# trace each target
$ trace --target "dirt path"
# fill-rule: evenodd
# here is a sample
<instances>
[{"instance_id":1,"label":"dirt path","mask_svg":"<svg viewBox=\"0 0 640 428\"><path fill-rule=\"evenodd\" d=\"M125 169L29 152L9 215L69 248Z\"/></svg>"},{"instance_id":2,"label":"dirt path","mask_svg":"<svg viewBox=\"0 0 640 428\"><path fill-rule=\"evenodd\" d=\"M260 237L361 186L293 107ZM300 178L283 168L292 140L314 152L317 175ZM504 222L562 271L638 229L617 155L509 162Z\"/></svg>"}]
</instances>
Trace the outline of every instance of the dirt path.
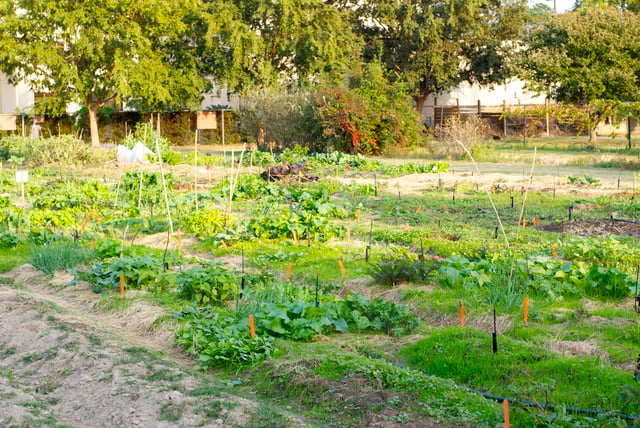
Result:
<instances>
[{"instance_id":1,"label":"dirt path","mask_svg":"<svg viewBox=\"0 0 640 428\"><path fill-rule=\"evenodd\" d=\"M69 278L60 276L52 281L28 264L2 276L4 284L0 285L0 427L72 426L77 427L129 427L246 426L258 407L258 403L224 393L222 382L208 374L191 372L193 362L172 345L172 335L160 309L143 300L132 298L131 304L115 312L103 312L99 306L100 297L92 293L87 285L67 286Z\"/></svg>"}]
</instances>

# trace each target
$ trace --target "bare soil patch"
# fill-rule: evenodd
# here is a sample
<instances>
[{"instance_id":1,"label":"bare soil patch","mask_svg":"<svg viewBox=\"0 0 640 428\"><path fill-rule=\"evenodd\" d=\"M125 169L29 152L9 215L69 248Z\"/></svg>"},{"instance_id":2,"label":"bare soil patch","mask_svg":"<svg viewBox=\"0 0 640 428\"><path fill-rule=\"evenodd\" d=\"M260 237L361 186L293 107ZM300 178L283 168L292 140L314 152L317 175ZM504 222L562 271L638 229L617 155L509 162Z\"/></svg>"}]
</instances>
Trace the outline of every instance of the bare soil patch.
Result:
<instances>
[{"instance_id":1,"label":"bare soil patch","mask_svg":"<svg viewBox=\"0 0 640 428\"><path fill-rule=\"evenodd\" d=\"M255 402L223 392L221 381L208 374L191 372L193 361L172 345L173 336L162 319L162 309L130 295L131 304L116 312L105 312L100 309L100 296L90 292L88 284L65 286L69 279L60 274L52 280L28 264L2 276L4 283L0 287L0 426L55 426L59 424L76 427L172 427L206 426L211 427L246 426L259 405Z\"/></svg>"},{"instance_id":2,"label":"bare soil patch","mask_svg":"<svg viewBox=\"0 0 640 428\"><path fill-rule=\"evenodd\" d=\"M536 227L540 230L559 233L569 233L587 237L598 236L610 236L614 235L623 236L628 236L640 238L640 224L619 221L605 220L578 220L576 221L569 221L557 222L544 225L540 224Z\"/></svg>"}]
</instances>

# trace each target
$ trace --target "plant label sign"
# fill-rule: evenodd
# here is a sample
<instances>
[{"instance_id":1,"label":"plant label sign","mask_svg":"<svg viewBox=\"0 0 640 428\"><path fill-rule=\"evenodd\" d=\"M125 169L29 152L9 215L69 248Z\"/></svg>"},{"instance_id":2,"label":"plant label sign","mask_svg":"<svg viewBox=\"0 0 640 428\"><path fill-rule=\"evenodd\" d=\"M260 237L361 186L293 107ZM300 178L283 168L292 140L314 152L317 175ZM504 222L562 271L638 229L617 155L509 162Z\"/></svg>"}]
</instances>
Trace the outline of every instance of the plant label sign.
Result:
<instances>
[{"instance_id":1,"label":"plant label sign","mask_svg":"<svg viewBox=\"0 0 640 428\"><path fill-rule=\"evenodd\" d=\"M196 112L196 129L200 130L211 129L217 129L217 116L215 110L210 112Z\"/></svg>"},{"instance_id":2,"label":"plant label sign","mask_svg":"<svg viewBox=\"0 0 640 428\"><path fill-rule=\"evenodd\" d=\"M17 117L18 116L12 115L0 115L0 131L13 131L17 129L17 123L16 125Z\"/></svg>"},{"instance_id":3,"label":"plant label sign","mask_svg":"<svg viewBox=\"0 0 640 428\"><path fill-rule=\"evenodd\" d=\"M27 183L28 181L28 170L17 170L16 173L16 183L20 184L23 183Z\"/></svg>"}]
</instances>

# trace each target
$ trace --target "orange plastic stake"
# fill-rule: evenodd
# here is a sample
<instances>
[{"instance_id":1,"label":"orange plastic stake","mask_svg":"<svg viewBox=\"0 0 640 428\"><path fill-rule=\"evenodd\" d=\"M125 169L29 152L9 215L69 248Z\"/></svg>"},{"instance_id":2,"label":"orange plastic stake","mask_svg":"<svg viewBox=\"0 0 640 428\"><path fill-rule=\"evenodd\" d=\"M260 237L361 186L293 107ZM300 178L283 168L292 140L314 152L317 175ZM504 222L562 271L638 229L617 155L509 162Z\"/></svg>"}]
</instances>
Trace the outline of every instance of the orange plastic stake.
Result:
<instances>
[{"instance_id":1,"label":"orange plastic stake","mask_svg":"<svg viewBox=\"0 0 640 428\"><path fill-rule=\"evenodd\" d=\"M553 244L552 249L552 257L554 257L555 259L557 252L557 248L556 244Z\"/></svg>"},{"instance_id":2,"label":"orange plastic stake","mask_svg":"<svg viewBox=\"0 0 640 428\"><path fill-rule=\"evenodd\" d=\"M286 280L289 281L290 281L292 272L292 263L288 263L287 265L287 269Z\"/></svg>"},{"instance_id":3,"label":"orange plastic stake","mask_svg":"<svg viewBox=\"0 0 640 428\"><path fill-rule=\"evenodd\" d=\"M357 221L360 221L361 217L361 211L362 210L358 209L356 211L356 217Z\"/></svg>"},{"instance_id":4,"label":"orange plastic stake","mask_svg":"<svg viewBox=\"0 0 640 428\"><path fill-rule=\"evenodd\" d=\"M337 262L341 272L341 275L344 276L346 275L346 272L343 263L341 259L337 259L339 260Z\"/></svg>"},{"instance_id":5,"label":"orange plastic stake","mask_svg":"<svg viewBox=\"0 0 640 428\"><path fill-rule=\"evenodd\" d=\"M421 210L422 207L420 206L416 209L415 213L418 214Z\"/></svg>"},{"instance_id":6,"label":"orange plastic stake","mask_svg":"<svg viewBox=\"0 0 640 428\"><path fill-rule=\"evenodd\" d=\"M222 240L220 241L222 246L225 250L229 248L228 247L224 240Z\"/></svg>"},{"instance_id":7,"label":"orange plastic stake","mask_svg":"<svg viewBox=\"0 0 640 428\"><path fill-rule=\"evenodd\" d=\"M95 242L96 241L92 240L90 242L90 250L94 250L95 248Z\"/></svg>"},{"instance_id":8,"label":"orange plastic stake","mask_svg":"<svg viewBox=\"0 0 640 428\"><path fill-rule=\"evenodd\" d=\"M255 324L254 317L253 315L249 315L249 322L251 338L254 338L255 336Z\"/></svg>"},{"instance_id":9,"label":"orange plastic stake","mask_svg":"<svg viewBox=\"0 0 640 428\"><path fill-rule=\"evenodd\" d=\"M178 234L178 252L181 253L182 241L182 234L180 234L182 233Z\"/></svg>"},{"instance_id":10,"label":"orange plastic stake","mask_svg":"<svg viewBox=\"0 0 640 428\"><path fill-rule=\"evenodd\" d=\"M528 313L529 299L526 295L524 298L524 299L523 320L525 324L526 323L528 322Z\"/></svg>"},{"instance_id":11,"label":"orange plastic stake","mask_svg":"<svg viewBox=\"0 0 640 428\"><path fill-rule=\"evenodd\" d=\"M410 226L407 222L405 225L407 233L408 232L409 233L411 229L410 230Z\"/></svg>"},{"instance_id":12,"label":"orange plastic stake","mask_svg":"<svg viewBox=\"0 0 640 428\"><path fill-rule=\"evenodd\" d=\"M93 209L93 212L94 220L96 223L100 223L100 218L97 212L97 209Z\"/></svg>"},{"instance_id":13,"label":"orange plastic stake","mask_svg":"<svg viewBox=\"0 0 640 428\"><path fill-rule=\"evenodd\" d=\"M535 217L533 221L533 225L537 226L539 223L539 218L537 217Z\"/></svg>"},{"instance_id":14,"label":"orange plastic stake","mask_svg":"<svg viewBox=\"0 0 640 428\"><path fill-rule=\"evenodd\" d=\"M121 275L120 278L120 293L124 295L125 285L124 275Z\"/></svg>"},{"instance_id":15,"label":"orange plastic stake","mask_svg":"<svg viewBox=\"0 0 640 428\"><path fill-rule=\"evenodd\" d=\"M464 305L461 305L460 308L460 326L463 327L465 326L465 309Z\"/></svg>"},{"instance_id":16,"label":"orange plastic stake","mask_svg":"<svg viewBox=\"0 0 640 428\"><path fill-rule=\"evenodd\" d=\"M522 229L525 229L526 227L526 220L524 217L522 220Z\"/></svg>"},{"instance_id":17,"label":"orange plastic stake","mask_svg":"<svg viewBox=\"0 0 640 428\"><path fill-rule=\"evenodd\" d=\"M503 400L504 414L504 427L506 428L510 428L509 408L508 401L509 400L505 399Z\"/></svg>"}]
</instances>

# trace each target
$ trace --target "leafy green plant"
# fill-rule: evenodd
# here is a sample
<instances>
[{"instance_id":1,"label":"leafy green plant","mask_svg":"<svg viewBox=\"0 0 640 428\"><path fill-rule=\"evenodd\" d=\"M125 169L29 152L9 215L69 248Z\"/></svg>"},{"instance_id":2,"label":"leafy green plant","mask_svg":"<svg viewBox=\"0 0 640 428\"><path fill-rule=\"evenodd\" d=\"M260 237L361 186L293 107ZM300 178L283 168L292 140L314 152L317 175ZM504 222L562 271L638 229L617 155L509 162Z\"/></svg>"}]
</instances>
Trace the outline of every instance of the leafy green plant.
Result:
<instances>
[{"instance_id":1,"label":"leafy green plant","mask_svg":"<svg viewBox=\"0 0 640 428\"><path fill-rule=\"evenodd\" d=\"M0 248L13 248L20 244L21 240L19 236L9 231L7 231L0 234Z\"/></svg>"},{"instance_id":2,"label":"leafy green plant","mask_svg":"<svg viewBox=\"0 0 640 428\"><path fill-rule=\"evenodd\" d=\"M151 255L147 254L140 256L135 256L125 255L104 260L94 265L90 271L79 271L80 277L91 283L94 287L94 291L99 291L118 288L120 284L120 277L124 275L125 285L128 288L147 290L158 290L168 287L168 278L164 273L161 259Z\"/></svg>"},{"instance_id":3,"label":"leafy green plant","mask_svg":"<svg viewBox=\"0 0 640 428\"><path fill-rule=\"evenodd\" d=\"M222 211L211 209L201 209L201 210L191 212L181 218L182 225L190 232L198 236L211 236L223 231L225 224L228 226L232 226L231 218L227 218L225 223L225 215Z\"/></svg>"},{"instance_id":4,"label":"leafy green plant","mask_svg":"<svg viewBox=\"0 0 640 428\"><path fill-rule=\"evenodd\" d=\"M433 270L437 269L437 263L432 260L419 260L417 257L407 254L389 257L376 262L370 267L370 274L374 277L377 282L391 286L395 286L402 282L411 282L418 283L424 281Z\"/></svg>"},{"instance_id":5,"label":"leafy green plant","mask_svg":"<svg viewBox=\"0 0 640 428\"><path fill-rule=\"evenodd\" d=\"M187 320L184 326L176 330L176 343L184 348L187 352L197 355L200 366L204 368L219 366L250 364L270 357L275 349L274 341L269 335L258 335L252 338L247 320L238 320L234 317L206 309L198 309L191 307L180 312L174 313L175 317L181 320Z\"/></svg>"},{"instance_id":6,"label":"leafy green plant","mask_svg":"<svg viewBox=\"0 0 640 428\"><path fill-rule=\"evenodd\" d=\"M199 304L205 305L218 304L234 296L237 292L238 284L234 275L223 267L223 263L204 261L200 261L198 265L179 273L176 279L176 283L180 287L178 295L181 298Z\"/></svg>"}]
</instances>

